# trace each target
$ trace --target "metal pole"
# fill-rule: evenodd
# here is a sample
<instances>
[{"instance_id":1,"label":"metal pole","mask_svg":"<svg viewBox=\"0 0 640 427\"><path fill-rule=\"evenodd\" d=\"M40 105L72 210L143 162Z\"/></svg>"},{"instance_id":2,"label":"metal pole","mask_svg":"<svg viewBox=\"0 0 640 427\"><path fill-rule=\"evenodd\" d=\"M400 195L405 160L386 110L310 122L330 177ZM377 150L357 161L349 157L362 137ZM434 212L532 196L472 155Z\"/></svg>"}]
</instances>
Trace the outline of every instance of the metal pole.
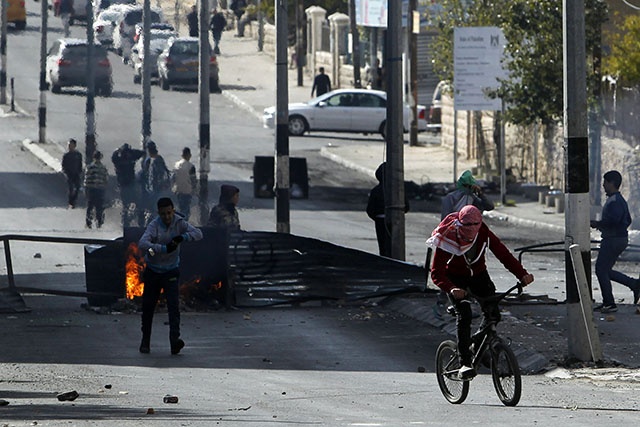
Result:
<instances>
[{"instance_id":1,"label":"metal pole","mask_svg":"<svg viewBox=\"0 0 640 427\"><path fill-rule=\"evenodd\" d=\"M500 151L499 155L500 179L500 185L501 203L504 205L506 202L506 161L505 124L504 117L505 107L504 102L505 101L501 100L500 123Z\"/></svg>"},{"instance_id":2,"label":"metal pole","mask_svg":"<svg viewBox=\"0 0 640 427\"><path fill-rule=\"evenodd\" d=\"M6 90L7 80L7 23L7 15L8 1L2 0L0 5L1 9L0 20L0 104L6 104L7 102Z\"/></svg>"},{"instance_id":3,"label":"metal pole","mask_svg":"<svg viewBox=\"0 0 640 427\"><path fill-rule=\"evenodd\" d=\"M258 0L258 51L263 51L264 41L264 18L261 4L261 0Z\"/></svg>"},{"instance_id":4,"label":"metal pole","mask_svg":"<svg viewBox=\"0 0 640 427\"><path fill-rule=\"evenodd\" d=\"M458 113L455 107L455 98L454 101L454 106L453 115L454 113L453 122L453 128L454 132L453 139L453 177L452 182L455 183L458 178L457 166L458 158Z\"/></svg>"},{"instance_id":5,"label":"metal pole","mask_svg":"<svg viewBox=\"0 0 640 427\"><path fill-rule=\"evenodd\" d=\"M418 18L417 23L414 15L417 13L417 0L409 0L408 25L409 53L408 57L409 57L410 68L409 72L410 76L411 112L410 123L410 146L418 146L418 125L417 108L418 102L417 73L417 35L420 31Z\"/></svg>"},{"instance_id":6,"label":"metal pole","mask_svg":"<svg viewBox=\"0 0 640 427\"><path fill-rule=\"evenodd\" d=\"M86 7L87 21L86 25L87 43L87 84L86 107L86 131L85 136L86 156L85 160L87 164L91 163L93 155L96 150L95 121L95 60L94 62L95 51L93 25L93 17L92 2L87 2Z\"/></svg>"},{"instance_id":7,"label":"metal pole","mask_svg":"<svg viewBox=\"0 0 640 427\"><path fill-rule=\"evenodd\" d=\"M401 2L388 2L389 11L388 16L387 44L388 48L386 58L387 82L387 121L386 125L387 153L387 171L388 183L387 187L389 191L385 192L385 216L387 224L391 227L391 257L400 260L405 260L405 225L404 218L405 200L404 193L403 144L403 108L402 73L402 54L401 50L402 40Z\"/></svg>"},{"instance_id":8,"label":"metal pole","mask_svg":"<svg viewBox=\"0 0 640 427\"><path fill-rule=\"evenodd\" d=\"M199 90L200 112L199 137L200 145L199 186L199 199L200 225L206 224L208 216L208 175L210 171L210 97L210 53L208 22L209 12L209 0L200 0L199 19Z\"/></svg>"},{"instance_id":9,"label":"metal pole","mask_svg":"<svg viewBox=\"0 0 640 427\"><path fill-rule=\"evenodd\" d=\"M150 0L144 0L143 5L143 53L142 76L141 82L142 84L142 120L141 127L142 147L146 150L146 145L151 137L151 116L152 112L151 97L151 67L155 65L150 62L150 35L151 19Z\"/></svg>"},{"instance_id":10,"label":"metal pole","mask_svg":"<svg viewBox=\"0 0 640 427\"><path fill-rule=\"evenodd\" d=\"M356 21L356 13L355 0L349 0L349 6L350 26L352 37L352 59L354 78L354 88L361 88L362 86L361 82L360 45L359 33Z\"/></svg>"},{"instance_id":11,"label":"metal pole","mask_svg":"<svg viewBox=\"0 0 640 427\"><path fill-rule=\"evenodd\" d=\"M303 49L303 40L302 31L303 27L302 23L303 11L303 4L302 0L297 0L296 9L296 57L297 81L297 86L302 87L303 85L303 63L302 59L304 50Z\"/></svg>"},{"instance_id":12,"label":"metal pole","mask_svg":"<svg viewBox=\"0 0 640 427\"><path fill-rule=\"evenodd\" d=\"M590 116L591 144L591 166L590 184L593 191L593 205L600 206L602 197L600 181L602 173L601 167L602 141L601 137L602 123L602 102L601 89L602 85L601 72L602 50L602 33L601 24L596 27L596 42L593 49L593 72L595 77L593 80L593 94L595 101L591 106Z\"/></svg>"},{"instance_id":13,"label":"metal pole","mask_svg":"<svg viewBox=\"0 0 640 427\"><path fill-rule=\"evenodd\" d=\"M40 57L40 65L39 88L40 96L38 109L39 143L46 144L46 101L47 95L46 66L48 27L48 1L41 1L41 34Z\"/></svg>"},{"instance_id":14,"label":"metal pole","mask_svg":"<svg viewBox=\"0 0 640 427\"><path fill-rule=\"evenodd\" d=\"M591 354L587 335L580 321L581 315L580 300L573 265L570 254L570 245L579 244L583 263L590 284L591 273L589 218L590 212L589 183L589 158L587 130L586 69L586 60L584 6L584 0L563 0L564 98L565 181L567 208L565 215L565 251L568 327L568 344L569 356L585 361L591 359Z\"/></svg>"},{"instance_id":15,"label":"metal pole","mask_svg":"<svg viewBox=\"0 0 640 427\"><path fill-rule=\"evenodd\" d=\"M287 49L288 29L287 0L276 0L276 85L277 89L276 104L276 132L274 176L276 204L276 231L282 233L290 233L290 201L289 184L290 186L288 115L288 86L287 63Z\"/></svg>"}]
</instances>

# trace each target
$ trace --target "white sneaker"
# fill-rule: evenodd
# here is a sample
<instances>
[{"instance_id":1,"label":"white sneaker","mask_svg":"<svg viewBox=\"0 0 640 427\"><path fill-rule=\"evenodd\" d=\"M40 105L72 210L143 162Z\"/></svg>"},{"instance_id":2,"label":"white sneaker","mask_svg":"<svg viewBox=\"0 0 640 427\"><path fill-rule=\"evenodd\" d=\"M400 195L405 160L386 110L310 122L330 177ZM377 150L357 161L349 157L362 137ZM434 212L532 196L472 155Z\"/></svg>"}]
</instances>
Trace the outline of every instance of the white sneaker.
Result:
<instances>
[{"instance_id":1,"label":"white sneaker","mask_svg":"<svg viewBox=\"0 0 640 427\"><path fill-rule=\"evenodd\" d=\"M464 365L459 368L458 373L458 378L462 380L467 380L471 379L476 376L476 372L474 368L469 366Z\"/></svg>"}]
</instances>

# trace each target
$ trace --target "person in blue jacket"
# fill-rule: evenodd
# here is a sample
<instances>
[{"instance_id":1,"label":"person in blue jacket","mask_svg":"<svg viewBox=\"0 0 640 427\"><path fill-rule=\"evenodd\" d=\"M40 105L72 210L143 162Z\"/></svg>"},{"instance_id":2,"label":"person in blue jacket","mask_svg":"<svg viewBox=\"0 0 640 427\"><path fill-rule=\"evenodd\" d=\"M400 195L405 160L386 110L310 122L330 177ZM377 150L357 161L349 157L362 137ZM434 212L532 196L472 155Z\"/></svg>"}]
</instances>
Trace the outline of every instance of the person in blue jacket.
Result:
<instances>
[{"instance_id":1,"label":"person in blue jacket","mask_svg":"<svg viewBox=\"0 0 640 427\"><path fill-rule=\"evenodd\" d=\"M169 321L169 335L171 350L171 354L178 354L185 344L180 335L179 288L178 284L180 256L180 243L201 240L203 236L202 231L188 223L182 216L176 215L173 201L166 196L157 201L158 216L148 224L143 235L139 241L138 247L144 254L146 266L143 275L144 288L142 299L142 339L139 349L140 353L150 353L150 342L153 318L156 305L162 289L166 298Z\"/></svg>"},{"instance_id":2,"label":"person in blue jacket","mask_svg":"<svg viewBox=\"0 0 640 427\"><path fill-rule=\"evenodd\" d=\"M620 172L614 170L606 172L603 176L603 185L607 198L602 211L601 219L590 222L591 227L598 229L601 233L601 241L595 268L603 300L601 304L597 305L594 309L603 313L616 312L618 309L613 296L611 281L620 283L630 288L633 293L633 304L637 302L640 295L640 280L628 276L613 269L618 258L626 248L628 244L628 228L632 222L628 206L626 201L619 191L622 181Z\"/></svg>"}]
</instances>

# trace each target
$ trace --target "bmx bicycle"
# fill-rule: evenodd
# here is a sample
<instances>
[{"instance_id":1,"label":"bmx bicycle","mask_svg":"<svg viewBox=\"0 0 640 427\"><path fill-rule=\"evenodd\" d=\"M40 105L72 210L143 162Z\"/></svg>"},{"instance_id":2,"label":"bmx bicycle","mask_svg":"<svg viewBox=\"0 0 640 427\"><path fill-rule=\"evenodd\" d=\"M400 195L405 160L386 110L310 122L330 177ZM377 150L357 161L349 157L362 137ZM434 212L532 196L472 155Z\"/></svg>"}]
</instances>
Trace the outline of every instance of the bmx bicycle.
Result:
<instances>
[{"instance_id":1,"label":"bmx bicycle","mask_svg":"<svg viewBox=\"0 0 640 427\"><path fill-rule=\"evenodd\" d=\"M499 337L496 331L496 320L490 320L474 337L474 344L472 348L472 366L477 371L480 366L487 363L490 368L494 387L499 398L505 406L517 406L521 396L521 373L516 357L507 343ZM468 395L471 379L462 380L458 376L458 371L460 367L456 342L448 340L442 342L439 346L436 353L436 374L440 390L446 399L453 404L463 403ZM517 289L518 295L522 293L522 284L518 283L505 292L496 294L487 298L473 297L479 301L496 305L507 296ZM448 312L455 315L454 307L449 307Z\"/></svg>"}]
</instances>

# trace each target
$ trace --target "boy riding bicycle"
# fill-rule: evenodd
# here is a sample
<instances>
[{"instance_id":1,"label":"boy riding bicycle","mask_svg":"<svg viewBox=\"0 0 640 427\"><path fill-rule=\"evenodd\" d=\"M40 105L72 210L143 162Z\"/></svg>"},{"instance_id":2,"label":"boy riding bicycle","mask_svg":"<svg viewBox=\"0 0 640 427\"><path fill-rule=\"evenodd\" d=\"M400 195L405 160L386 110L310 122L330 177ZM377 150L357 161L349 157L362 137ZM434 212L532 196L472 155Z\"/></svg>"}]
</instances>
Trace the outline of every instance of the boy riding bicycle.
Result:
<instances>
[{"instance_id":1,"label":"boy riding bicycle","mask_svg":"<svg viewBox=\"0 0 640 427\"><path fill-rule=\"evenodd\" d=\"M472 313L470 300L465 297L469 294L484 298L494 295L496 289L488 273L486 263L486 252L489 248L499 261L525 286L534 281L533 275L527 272L521 264L493 232L482 221L482 213L474 205L466 205L460 211L447 215L433 232L426 243L435 249L431 271L432 280L438 287L448 294L450 300L455 308L457 317L457 342L460 364L459 375L460 379L471 379L477 374L472 366L472 353L470 348L472 343L471 332ZM481 329L488 322L501 320L498 305L480 302L483 315Z\"/></svg>"}]
</instances>

